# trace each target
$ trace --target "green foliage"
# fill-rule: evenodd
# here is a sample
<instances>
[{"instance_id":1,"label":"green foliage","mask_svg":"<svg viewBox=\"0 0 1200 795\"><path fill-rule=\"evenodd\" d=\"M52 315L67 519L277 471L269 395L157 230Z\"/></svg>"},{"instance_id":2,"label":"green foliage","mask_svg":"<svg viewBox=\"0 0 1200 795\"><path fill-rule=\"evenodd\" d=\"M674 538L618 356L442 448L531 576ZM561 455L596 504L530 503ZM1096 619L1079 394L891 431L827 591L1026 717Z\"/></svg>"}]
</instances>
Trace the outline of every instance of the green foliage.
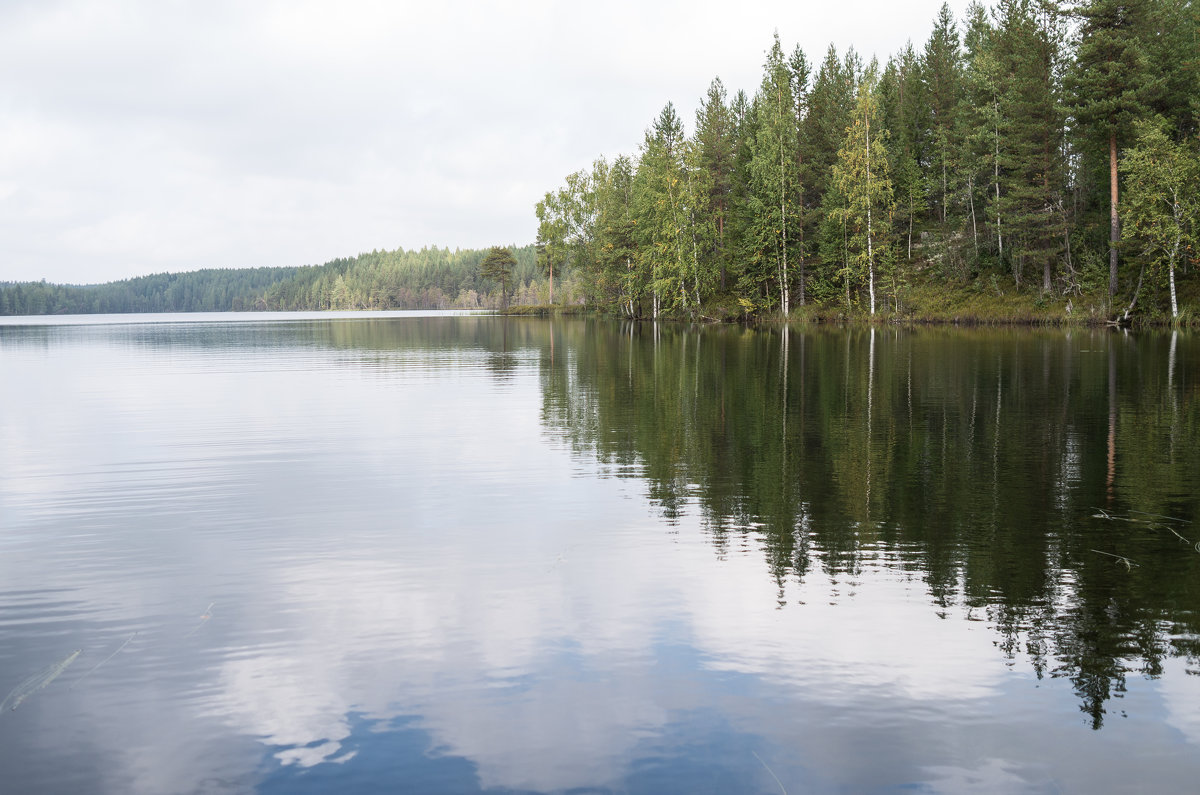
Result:
<instances>
[{"instance_id":1,"label":"green foliage","mask_svg":"<svg viewBox=\"0 0 1200 795\"><path fill-rule=\"evenodd\" d=\"M861 67L857 56L852 49L841 60L831 44L817 72L808 100L806 116L799 126L800 143L804 158L806 179L803 188L803 205L808 211L805 218L805 234L808 239L818 241L816 268L818 279L828 281L830 269L840 267L841 257L830 258L829 247L825 245L828 207L837 206L838 202L826 195L830 192L832 170L852 117Z\"/></svg>"},{"instance_id":2,"label":"green foliage","mask_svg":"<svg viewBox=\"0 0 1200 795\"><path fill-rule=\"evenodd\" d=\"M1061 18L1049 8L1039 7L1031 0L1007 0L1001 3L1001 14L994 44L998 75L997 95L999 146L997 157L1002 192L992 207L998 218L1003 218L1007 226L1008 256L1016 286L1022 285L1026 260L1032 261L1042 273L1044 291L1050 291L1062 237L1055 215L1061 204L1065 165L1061 158L1063 127L1059 81L1061 44Z\"/></svg>"},{"instance_id":3,"label":"green foliage","mask_svg":"<svg viewBox=\"0 0 1200 795\"><path fill-rule=\"evenodd\" d=\"M639 273L646 279L652 303L651 314L656 317L662 311L696 315L713 288L714 272L710 260L701 256L701 251L710 251L714 233L711 218L703 213L711 198L711 177L699 168L700 152L694 142L685 139L682 124L669 102L646 135L633 185L633 208L635 215L635 240L640 244L634 258L639 262Z\"/></svg>"},{"instance_id":4,"label":"green foliage","mask_svg":"<svg viewBox=\"0 0 1200 795\"><path fill-rule=\"evenodd\" d=\"M1074 116L1084 128L1105 142L1113 135L1123 140L1130 134L1134 120L1145 117L1151 105L1162 93L1165 75L1153 72L1147 45L1152 0L1088 0L1081 4L1076 13L1080 21L1079 43L1067 79Z\"/></svg>"},{"instance_id":5,"label":"green foliage","mask_svg":"<svg viewBox=\"0 0 1200 795\"><path fill-rule=\"evenodd\" d=\"M881 123L882 117L874 77L870 75L861 83L853 121L847 129L846 136L833 171L833 181L843 201L829 212L836 244L836 234L840 230L845 251L845 259L838 275L846 286L847 293L865 288L869 313L875 315L877 283L881 270L891 278L894 261L892 223L895 205L887 150L884 143L888 133Z\"/></svg>"},{"instance_id":6,"label":"green foliage","mask_svg":"<svg viewBox=\"0 0 1200 795\"><path fill-rule=\"evenodd\" d=\"M241 311L261 308L259 301L265 289L305 275L305 268L257 268L253 269L211 269L175 274L163 273L99 285L54 285L44 281L33 283L0 283L0 315L77 314L145 312Z\"/></svg>"},{"instance_id":7,"label":"green foliage","mask_svg":"<svg viewBox=\"0 0 1200 795\"><path fill-rule=\"evenodd\" d=\"M1121 240L1136 251L1144 266L1149 266L1152 279L1159 283L1166 281L1169 290L1172 319L1179 316L1175 273L1197 251L1200 238L1200 155L1193 146L1171 140L1162 127L1152 122L1141 122L1137 126L1136 145L1127 151L1121 165L1126 175L1125 223Z\"/></svg>"},{"instance_id":8,"label":"green foliage","mask_svg":"<svg viewBox=\"0 0 1200 795\"><path fill-rule=\"evenodd\" d=\"M480 274L483 279L496 283L500 286L502 305L507 306L507 299L512 283L513 273L517 264L515 257L510 249L494 246L490 250L480 264Z\"/></svg>"},{"instance_id":9,"label":"green foliage","mask_svg":"<svg viewBox=\"0 0 1200 795\"><path fill-rule=\"evenodd\" d=\"M725 287L727 273L731 265L731 247L728 243L731 208L734 199L734 188L737 148L737 121L732 108L727 105L725 87L717 77L709 87L707 94L696 114L695 151L697 172L703 174L708 187L706 201L699 210L712 219L715 233L711 249L703 253L705 257L714 261L718 269L721 289Z\"/></svg>"},{"instance_id":10,"label":"green foliage","mask_svg":"<svg viewBox=\"0 0 1200 795\"><path fill-rule=\"evenodd\" d=\"M773 290L780 312L786 316L791 306L791 288L803 256L800 245L803 216L797 138L796 99L792 89L797 76L785 58L777 33L766 61L763 80L756 98L758 125L750 145L748 208L749 218L743 242L745 264L740 287L742 291L765 299ZM803 71L806 66L797 58L797 68Z\"/></svg>"},{"instance_id":11,"label":"green foliage","mask_svg":"<svg viewBox=\"0 0 1200 795\"><path fill-rule=\"evenodd\" d=\"M98 285L81 286L34 283L0 283L0 314L49 314L281 310L478 308L500 306L500 295L480 276L479 266L486 252L477 250L455 250L433 247L414 250L374 251L320 265L291 268L211 269L179 274L160 274ZM533 245L516 248L512 287L525 294L517 298L528 303L538 303L540 288Z\"/></svg>"}]
</instances>

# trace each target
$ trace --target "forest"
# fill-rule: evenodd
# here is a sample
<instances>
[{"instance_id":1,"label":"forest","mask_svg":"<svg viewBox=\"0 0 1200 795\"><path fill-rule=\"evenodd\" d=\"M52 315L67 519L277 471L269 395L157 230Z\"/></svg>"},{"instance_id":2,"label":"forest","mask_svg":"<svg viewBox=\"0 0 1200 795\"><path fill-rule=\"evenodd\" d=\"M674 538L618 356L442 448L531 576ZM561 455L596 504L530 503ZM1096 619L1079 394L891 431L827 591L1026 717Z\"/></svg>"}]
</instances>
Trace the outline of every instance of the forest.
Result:
<instances>
[{"instance_id":1,"label":"forest","mask_svg":"<svg viewBox=\"0 0 1200 795\"><path fill-rule=\"evenodd\" d=\"M480 271L487 251L429 248L418 250L375 251L314 266L283 268L214 269L172 274L165 273L97 285L59 285L43 283L0 283L0 315L70 314L156 312L398 309L499 308L502 298L498 285ZM513 298L520 303L537 304L547 300L545 280L535 278L536 258L533 246L512 247L515 262L511 275Z\"/></svg>"},{"instance_id":2,"label":"forest","mask_svg":"<svg viewBox=\"0 0 1200 795\"><path fill-rule=\"evenodd\" d=\"M582 304L621 317L701 320L866 318L1046 322L1200 322L1200 10L1194 0L1002 0L989 8L974 2L960 21L943 5L924 44L909 44L884 63L830 47L819 61L773 37L757 90L729 92L716 77L699 103L690 135L674 103L667 102L633 155L601 156L536 202L537 243L513 248L514 264L503 280L482 267L488 251L429 248L364 253L311 267L201 270L85 286L0 282L0 315L180 311L477 308Z\"/></svg>"},{"instance_id":3,"label":"forest","mask_svg":"<svg viewBox=\"0 0 1200 795\"><path fill-rule=\"evenodd\" d=\"M636 156L599 157L591 168L572 173L538 203L538 251L544 267L585 274L588 303L627 317L836 316L932 317L963 312L984 318L1193 320L1200 300L1196 277L1200 220L1200 11L1192 0L1091 0L1069 5L1053 0L1002 0L990 9L975 3L959 21L944 4L926 41L880 61L830 47L818 63L774 37L757 91L729 93L717 77L697 108L691 134L670 101L648 128Z\"/></svg>"}]
</instances>

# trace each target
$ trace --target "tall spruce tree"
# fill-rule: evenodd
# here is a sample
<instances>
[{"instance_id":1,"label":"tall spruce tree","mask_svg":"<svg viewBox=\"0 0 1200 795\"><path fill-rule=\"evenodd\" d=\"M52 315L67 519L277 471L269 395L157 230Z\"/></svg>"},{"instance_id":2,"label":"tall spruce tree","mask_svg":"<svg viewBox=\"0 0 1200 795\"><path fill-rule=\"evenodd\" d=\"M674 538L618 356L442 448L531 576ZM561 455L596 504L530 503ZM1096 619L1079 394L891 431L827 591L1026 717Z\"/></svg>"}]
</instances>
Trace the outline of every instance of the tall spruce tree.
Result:
<instances>
[{"instance_id":1,"label":"tall spruce tree","mask_svg":"<svg viewBox=\"0 0 1200 795\"><path fill-rule=\"evenodd\" d=\"M750 167L752 159L752 143L755 138L758 125L758 116L754 101L740 88L729 105L733 122L734 152L728 224L726 232L728 249L730 253L727 277L740 286L744 275L749 236L752 222L749 199L750 193Z\"/></svg>"},{"instance_id":2,"label":"tall spruce tree","mask_svg":"<svg viewBox=\"0 0 1200 795\"><path fill-rule=\"evenodd\" d=\"M1200 134L1200 4L1194 0L1155 0L1151 5L1149 20L1151 30L1146 39L1151 72L1163 80L1153 107L1171 125L1170 133L1179 140Z\"/></svg>"},{"instance_id":3,"label":"tall spruce tree","mask_svg":"<svg viewBox=\"0 0 1200 795\"><path fill-rule=\"evenodd\" d=\"M824 288L832 286L838 282L837 273L845 267L844 246L834 243L841 235L834 235L831 229L841 229L840 222L828 218L828 213L841 204L831 183L832 170L845 137L845 132L852 119L859 76L859 59L852 49L840 58L831 43L818 70L808 97L807 113L800 130L800 142L808 176L804 183L804 205L811 209L805 220L808 238L820 241L818 252L818 280Z\"/></svg>"},{"instance_id":4,"label":"tall spruce tree","mask_svg":"<svg viewBox=\"0 0 1200 795\"><path fill-rule=\"evenodd\" d=\"M956 26L948 4L942 4L930 37L925 46L922 73L926 86L926 96L930 113L930 135L933 175L940 189L936 191L934 205L939 219L943 225L947 222L949 200L952 190L952 154L954 150L953 138L957 128L956 119L963 96L962 58Z\"/></svg>"},{"instance_id":5,"label":"tall spruce tree","mask_svg":"<svg viewBox=\"0 0 1200 795\"><path fill-rule=\"evenodd\" d=\"M967 24L965 36L964 102L958 117L960 128L957 138L960 147L958 155L973 243L978 268L981 254L980 241L980 226L990 226L995 230L984 230L985 247L1000 259L1003 253L1003 230L997 204L1000 192L999 173L999 108L1000 66L996 51L996 32L985 7L973 1L967 8Z\"/></svg>"},{"instance_id":6,"label":"tall spruce tree","mask_svg":"<svg viewBox=\"0 0 1200 795\"><path fill-rule=\"evenodd\" d=\"M799 228L802 222L799 171L797 160L797 131L791 73L777 33L764 66L764 76L756 100L759 122L751 148L749 208L752 215L747 242L750 258L744 279L747 287L770 293L769 282L776 284L779 310L786 317L790 313L792 270L798 263Z\"/></svg>"},{"instance_id":7,"label":"tall spruce tree","mask_svg":"<svg viewBox=\"0 0 1200 795\"><path fill-rule=\"evenodd\" d=\"M1072 110L1079 125L1094 137L1103 140L1108 149L1110 206L1109 223L1109 299L1114 299L1118 289L1118 246L1120 238L1118 179L1119 150L1129 141L1134 120L1146 116L1161 87L1161 82L1152 73L1145 40L1148 29L1150 0L1086 0L1075 10L1080 22L1078 47L1068 83L1072 98Z\"/></svg>"},{"instance_id":8,"label":"tall spruce tree","mask_svg":"<svg viewBox=\"0 0 1200 795\"><path fill-rule=\"evenodd\" d=\"M879 88L880 101L884 120L891 133L890 144L893 179L897 202L897 219L903 226L906 236L906 259L912 259L914 225L928 209L926 181L921 165L924 159L922 153L927 134L928 105L922 73L922 62L909 41L900 54L890 59L881 78Z\"/></svg>"},{"instance_id":9,"label":"tall spruce tree","mask_svg":"<svg viewBox=\"0 0 1200 795\"><path fill-rule=\"evenodd\" d=\"M796 229L797 241L798 276L797 285L798 289L797 304L803 307L807 302L807 282L806 263L807 251L803 219L807 212L804 193L804 185L809 174L804 158L805 148L802 139L803 123L808 111L808 102L810 87L811 67L801 47L797 44L789 60L792 82L792 89L796 107L795 113L796 135L796 171L798 182L796 194L801 220Z\"/></svg>"},{"instance_id":10,"label":"tall spruce tree","mask_svg":"<svg viewBox=\"0 0 1200 795\"><path fill-rule=\"evenodd\" d=\"M713 221L715 228L715 249L711 255L718 263L721 290L725 290L729 256L726 234L733 196L736 149L736 132L734 115L726 101L726 90L720 78L714 78L696 114L696 127L695 140L700 167L704 170L709 188L704 210Z\"/></svg>"},{"instance_id":11,"label":"tall spruce tree","mask_svg":"<svg viewBox=\"0 0 1200 795\"><path fill-rule=\"evenodd\" d=\"M1042 0L1001 0L997 54L1000 76L1000 133L1003 144L999 154L999 170L1007 179L1007 190L999 201L998 213L1007 217L1012 244L1009 255L1015 283L1021 286L1026 258L1041 265L1043 291L1051 291L1059 238L1055 216L1063 183L1062 140L1063 129L1059 85L1059 59L1061 50L1060 19L1053 3Z\"/></svg>"}]
</instances>

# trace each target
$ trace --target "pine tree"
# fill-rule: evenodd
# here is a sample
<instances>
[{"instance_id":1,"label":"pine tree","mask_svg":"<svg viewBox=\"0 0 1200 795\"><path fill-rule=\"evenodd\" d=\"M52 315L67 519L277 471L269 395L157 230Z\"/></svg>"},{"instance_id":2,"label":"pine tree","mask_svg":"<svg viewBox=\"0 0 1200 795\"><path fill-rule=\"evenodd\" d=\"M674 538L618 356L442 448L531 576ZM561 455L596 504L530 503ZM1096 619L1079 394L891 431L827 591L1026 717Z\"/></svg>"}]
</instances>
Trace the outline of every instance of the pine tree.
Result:
<instances>
[{"instance_id":1,"label":"pine tree","mask_svg":"<svg viewBox=\"0 0 1200 795\"><path fill-rule=\"evenodd\" d=\"M1108 149L1110 194L1109 277L1109 298L1114 298L1118 288L1119 205L1118 200L1118 152L1130 137L1133 121L1146 115L1152 102L1161 89L1161 80L1154 79L1145 45L1150 0L1086 0L1077 11L1080 22L1080 37L1074 65L1069 78L1073 112L1078 122L1095 137L1105 141Z\"/></svg>"},{"instance_id":2,"label":"pine tree","mask_svg":"<svg viewBox=\"0 0 1200 795\"><path fill-rule=\"evenodd\" d=\"M509 292L512 285L513 272L516 266L516 260L511 250L503 247L493 246L483 260L480 266L480 274L482 278L495 282L500 286L502 305L506 307ZM339 274L338 283L342 283L342 278Z\"/></svg>"},{"instance_id":3,"label":"pine tree","mask_svg":"<svg viewBox=\"0 0 1200 795\"><path fill-rule=\"evenodd\" d=\"M998 213L1007 218L1012 245L1009 253L1015 284L1022 284L1024 259L1030 258L1042 265L1042 291L1051 291L1059 236L1055 217L1063 184L1062 139L1063 130L1059 84L1059 62L1061 47L1058 16L1053 3L1024 0L1002 0L995 56L1000 69L999 129L1002 146L998 155L999 170L1007 181L1007 190L999 200Z\"/></svg>"}]
</instances>

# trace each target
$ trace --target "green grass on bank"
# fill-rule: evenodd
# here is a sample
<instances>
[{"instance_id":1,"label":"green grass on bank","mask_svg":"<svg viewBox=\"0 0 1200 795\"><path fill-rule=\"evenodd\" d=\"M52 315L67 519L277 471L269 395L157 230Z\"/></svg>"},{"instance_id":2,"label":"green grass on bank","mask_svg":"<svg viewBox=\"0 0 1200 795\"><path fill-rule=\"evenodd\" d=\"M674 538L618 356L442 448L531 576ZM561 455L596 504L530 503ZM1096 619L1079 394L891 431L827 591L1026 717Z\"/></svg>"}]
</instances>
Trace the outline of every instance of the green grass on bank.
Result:
<instances>
[{"instance_id":1,"label":"green grass on bank","mask_svg":"<svg viewBox=\"0 0 1200 795\"><path fill-rule=\"evenodd\" d=\"M973 325L1105 325L1120 316L1128 304L1128 297L1110 304L1105 291L1085 292L1071 295L1043 294L1038 286L1017 287L994 278L983 277L967 282L921 277L899 289L899 301L881 289L874 317L864 305L808 303L804 306L793 306L786 320L790 323L898 322ZM784 322L779 312L754 313L730 296L718 296L705 305L699 317L665 317L661 319L709 322ZM1173 325L1164 291L1144 288L1130 322L1135 326ZM1200 328L1200 285L1188 280L1181 283L1178 297L1180 316L1175 325ZM514 305L499 313L516 316L546 316L600 314L600 310L582 305Z\"/></svg>"}]
</instances>

